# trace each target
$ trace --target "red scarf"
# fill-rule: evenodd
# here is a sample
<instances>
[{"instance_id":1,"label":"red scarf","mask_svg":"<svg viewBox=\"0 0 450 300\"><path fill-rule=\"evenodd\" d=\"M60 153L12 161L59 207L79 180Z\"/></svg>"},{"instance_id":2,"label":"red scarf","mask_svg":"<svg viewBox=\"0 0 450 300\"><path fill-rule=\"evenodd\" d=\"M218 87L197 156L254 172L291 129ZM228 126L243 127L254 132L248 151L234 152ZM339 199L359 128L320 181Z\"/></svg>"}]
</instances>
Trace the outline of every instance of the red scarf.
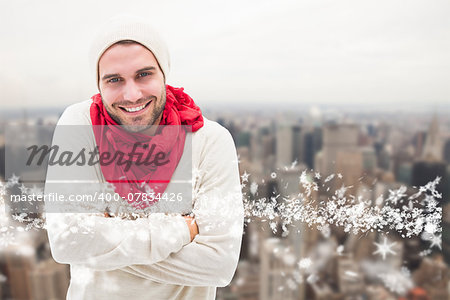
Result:
<instances>
[{"instance_id":1,"label":"red scarf","mask_svg":"<svg viewBox=\"0 0 450 300\"><path fill-rule=\"evenodd\" d=\"M149 206L161 198L183 153L186 134L185 127L175 126L169 126L159 127L154 136L149 136L139 133L132 133L124 130L113 120L104 107L100 93L92 97L93 101L90 108L90 115L99 152L100 157L109 153L111 158L118 152L124 153L124 161L128 161L128 169L126 164L118 165L116 160L112 163L101 163L101 170L106 180L114 185L117 193L135 207L144 208ZM166 102L161 121L159 125L183 125L192 126L192 133L203 127L203 119L201 111L190 96L183 92L183 88L176 88L166 85ZM163 161L168 162L160 167L150 164L136 164L140 153L140 161L153 161L158 154L164 153L165 157ZM135 154L130 156L126 154L132 153L133 149ZM111 125L109 126L94 126L96 125Z\"/></svg>"}]
</instances>

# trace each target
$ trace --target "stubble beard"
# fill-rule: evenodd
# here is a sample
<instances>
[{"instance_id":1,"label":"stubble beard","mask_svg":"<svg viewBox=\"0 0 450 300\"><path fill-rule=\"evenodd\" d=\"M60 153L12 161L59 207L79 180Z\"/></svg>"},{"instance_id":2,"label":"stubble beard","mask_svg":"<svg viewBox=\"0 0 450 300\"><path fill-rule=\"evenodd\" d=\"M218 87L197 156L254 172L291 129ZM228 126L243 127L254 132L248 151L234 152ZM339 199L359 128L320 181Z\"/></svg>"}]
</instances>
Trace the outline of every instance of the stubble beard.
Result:
<instances>
[{"instance_id":1,"label":"stubble beard","mask_svg":"<svg viewBox=\"0 0 450 300\"><path fill-rule=\"evenodd\" d=\"M155 106L151 112L151 116L147 124L133 125L135 124L125 124L118 115L111 111L110 107L104 104L107 111L110 116L117 124L121 125L121 127L130 132L141 132L147 130L153 126L159 125L154 123L158 120L163 113L165 107L166 101L166 90L164 85L160 98L160 101L153 99ZM149 100L155 97L152 96L145 99ZM134 120L138 121L143 117L139 117Z\"/></svg>"}]
</instances>

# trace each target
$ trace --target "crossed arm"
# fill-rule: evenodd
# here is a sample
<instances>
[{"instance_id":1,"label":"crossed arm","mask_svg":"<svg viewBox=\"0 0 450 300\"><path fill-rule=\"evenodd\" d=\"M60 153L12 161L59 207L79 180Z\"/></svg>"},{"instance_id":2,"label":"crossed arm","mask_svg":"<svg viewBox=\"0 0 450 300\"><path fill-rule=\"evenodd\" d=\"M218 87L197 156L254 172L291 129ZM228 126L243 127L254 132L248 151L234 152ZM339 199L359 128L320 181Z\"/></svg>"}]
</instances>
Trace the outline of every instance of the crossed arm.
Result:
<instances>
[{"instance_id":1,"label":"crossed arm","mask_svg":"<svg viewBox=\"0 0 450 300\"><path fill-rule=\"evenodd\" d=\"M146 218L139 218L135 220L124 220L117 218L107 218L103 215L71 214L47 214L47 227L52 253L55 260L61 263L83 265L92 269L109 271L120 270L160 283L196 286L225 286L230 282L235 271L239 255L243 222L243 211L235 149L230 135L227 133L210 140L203 148L194 151L207 151L202 161L198 162L199 168L204 171L194 187L195 191L203 191L195 200L194 211L195 219L178 215L153 214ZM87 168L82 178L98 179L98 170ZM52 171L50 168L48 173L51 178Z\"/></svg>"},{"instance_id":2,"label":"crossed arm","mask_svg":"<svg viewBox=\"0 0 450 300\"><path fill-rule=\"evenodd\" d=\"M182 216L184 217L189 230L190 236L190 242L192 242L192 241L198 233L198 227L196 222L194 218L190 216ZM108 213L109 212L104 212L104 216L108 218L113 217L113 216Z\"/></svg>"}]
</instances>

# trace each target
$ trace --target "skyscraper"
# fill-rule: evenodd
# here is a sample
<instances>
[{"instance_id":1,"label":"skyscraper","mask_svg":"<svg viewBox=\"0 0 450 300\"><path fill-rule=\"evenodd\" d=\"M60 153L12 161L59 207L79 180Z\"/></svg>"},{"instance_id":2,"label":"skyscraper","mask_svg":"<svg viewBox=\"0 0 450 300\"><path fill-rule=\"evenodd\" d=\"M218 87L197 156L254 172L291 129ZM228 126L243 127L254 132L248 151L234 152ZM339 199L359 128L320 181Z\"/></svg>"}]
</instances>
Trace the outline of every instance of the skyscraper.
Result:
<instances>
[{"instance_id":1,"label":"skyscraper","mask_svg":"<svg viewBox=\"0 0 450 300\"><path fill-rule=\"evenodd\" d=\"M443 157L442 149L443 150L442 140L440 136L438 120L435 113L431 122L425 141L424 149L422 155L422 159L429 161L442 161Z\"/></svg>"},{"instance_id":2,"label":"skyscraper","mask_svg":"<svg viewBox=\"0 0 450 300\"><path fill-rule=\"evenodd\" d=\"M300 162L303 160L302 133L301 127L297 125L287 125L278 127L276 134L276 167L284 167L289 166L295 161Z\"/></svg>"},{"instance_id":3,"label":"skyscraper","mask_svg":"<svg viewBox=\"0 0 450 300\"><path fill-rule=\"evenodd\" d=\"M338 151L343 153L350 150L354 150L357 148L358 134L358 129L356 125L350 124L328 124L324 126L323 133L322 157L321 166L316 166L322 174L323 176L327 176L336 172L336 162L338 157Z\"/></svg>"}]
</instances>

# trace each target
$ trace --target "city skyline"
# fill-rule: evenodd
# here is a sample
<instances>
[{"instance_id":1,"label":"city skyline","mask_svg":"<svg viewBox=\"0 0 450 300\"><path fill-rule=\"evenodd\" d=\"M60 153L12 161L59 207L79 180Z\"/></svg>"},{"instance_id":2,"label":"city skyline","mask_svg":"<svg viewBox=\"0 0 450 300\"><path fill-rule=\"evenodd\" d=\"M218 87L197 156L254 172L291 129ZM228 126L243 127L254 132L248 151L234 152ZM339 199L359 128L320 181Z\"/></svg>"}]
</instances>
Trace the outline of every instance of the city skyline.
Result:
<instances>
[{"instance_id":1,"label":"city skyline","mask_svg":"<svg viewBox=\"0 0 450 300\"><path fill-rule=\"evenodd\" d=\"M227 127L235 140L239 156L242 186L248 222L245 231L240 260L235 278L229 286L218 290L217 299L249 300L254 299L328 299L332 297L359 296L365 295L372 300L382 294L397 298L405 293L427 293L435 299L445 299L448 295L448 274L449 250L448 237L450 205L446 196L438 202L427 197L427 214L440 203L443 211L434 210L432 222L437 226L425 226L422 234L415 230L423 225L415 219L409 222L406 211L411 210L423 213L424 202L419 199L408 205L406 200L428 181L442 175L442 183L436 187L449 196L448 186L444 181L450 179L450 125L448 117L440 119L425 117L421 119L406 114L396 119L382 114L374 115L355 114L354 122L316 123L317 111L301 116L283 115L267 118L254 114L241 118L217 110L212 118ZM61 274L65 280L69 274L67 268L57 268L47 252L36 254L30 250L17 264L8 258L14 249L6 247L7 267L14 271L3 284L3 289L10 283L13 295L25 294L34 295L34 289L24 288L21 279L28 274L34 286L45 278L48 289L41 293L55 293L67 284L66 280L59 282L50 274ZM338 213L339 201L343 195L350 203L346 209L356 208L358 204L350 202L356 198L367 210L355 219ZM289 217L293 211L285 208L290 199L298 199L301 192L307 201L299 212L303 219L291 221ZM379 205L388 212L384 228L372 227L370 210ZM23 118L17 121L28 126L30 133L38 129L31 124L39 124L43 120L29 115L26 123ZM27 216L17 215L12 219L30 222L28 226L41 226L40 222L31 222ZM320 216L336 217L336 223L322 222ZM11 236L3 235L3 244L11 243ZM392 219L388 215L397 213L403 217ZM424 234L431 230L434 234L431 240ZM421 291L411 290L412 284L421 287ZM37 259L29 268L24 262ZM400 201L396 195L405 193L405 198ZM20 246L39 248L36 244ZM5 184L13 181L6 175ZM308 203L318 203L318 209ZM49 267L45 273L40 266Z\"/></svg>"}]
</instances>

